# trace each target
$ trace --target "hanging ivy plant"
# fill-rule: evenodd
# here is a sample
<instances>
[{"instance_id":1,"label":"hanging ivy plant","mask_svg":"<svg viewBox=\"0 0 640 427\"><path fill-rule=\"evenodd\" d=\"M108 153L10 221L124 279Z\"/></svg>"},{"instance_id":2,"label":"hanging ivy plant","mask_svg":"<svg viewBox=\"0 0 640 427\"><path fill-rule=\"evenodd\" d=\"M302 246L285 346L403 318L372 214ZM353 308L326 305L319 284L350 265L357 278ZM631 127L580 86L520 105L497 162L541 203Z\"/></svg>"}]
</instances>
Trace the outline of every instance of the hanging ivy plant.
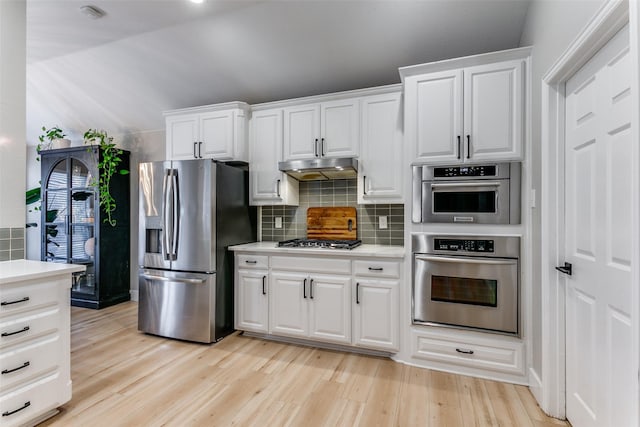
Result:
<instances>
[{"instance_id":1,"label":"hanging ivy plant","mask_svg":"<svg viewBox=\"0 0 640 427\"><path fill-rule=\"evenodd\" d=\"M104 221L113 227L116 225L116 220L111 217L116 208L116 202L110 192L110 186L111 180L114 174L118 173L122 175L126 175L130 172L125 169L119 169L119 165L122 161L121 155L123 151L117 148L113 141L113 137L109 137L105 130L89 129L84 134L84 140L85 144L89 144L98 145L101 157L98 163L99 177L91 185L98 187L99 193L99 205L106 214Z\"/></svg>"}]
</instances>

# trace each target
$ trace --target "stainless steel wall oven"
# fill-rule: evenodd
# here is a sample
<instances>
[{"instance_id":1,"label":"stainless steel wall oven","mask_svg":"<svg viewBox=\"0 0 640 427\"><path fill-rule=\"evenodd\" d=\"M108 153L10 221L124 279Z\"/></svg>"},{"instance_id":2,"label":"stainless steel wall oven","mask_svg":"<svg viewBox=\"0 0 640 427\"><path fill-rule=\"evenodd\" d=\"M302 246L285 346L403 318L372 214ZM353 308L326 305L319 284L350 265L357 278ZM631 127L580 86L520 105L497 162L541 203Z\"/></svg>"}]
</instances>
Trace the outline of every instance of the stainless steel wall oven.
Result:
<instances>
[{"instance_id":1,"label":"stainless steel wall oven","mask_svg":"<svg viewBox=\"0 0 640 427\"><path fill-rule=\"evenodd\" d=\"M412 238L413 266L413 285L412 300L414 324L434 324L477 329L515 335L520 335L519 320L519 268L520 238L516 236L470 236L414 234Z\"/></svg>"},{"instance_id":2,"label":"stainless steel wall oven","mask_svg":"<svg viewBox=\"0 0 640 427\"><path fill-rule=\"evenodd\" d=\"M520 224L520 183L521 165L517 162L471 165L441 166L413 165L412 176L412 221L416 223L474 223L497 224Z\"/></svg>"}]
</instances>

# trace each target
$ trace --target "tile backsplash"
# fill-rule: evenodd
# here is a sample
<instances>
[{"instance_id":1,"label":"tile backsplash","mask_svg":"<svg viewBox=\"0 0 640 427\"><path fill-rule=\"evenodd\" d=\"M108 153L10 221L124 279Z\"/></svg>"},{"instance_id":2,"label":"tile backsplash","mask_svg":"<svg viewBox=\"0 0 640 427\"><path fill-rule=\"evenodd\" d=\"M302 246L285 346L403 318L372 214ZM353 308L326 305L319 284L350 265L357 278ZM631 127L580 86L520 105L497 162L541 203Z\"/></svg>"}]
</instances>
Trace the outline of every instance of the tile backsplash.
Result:
<instances>
[{"instance_id":1,"label":"tile backsplash","mask_svg":"<svg viewBox=\"0 0 640 427\"><path fill-rule=\"evenodd\" d=\"M347 179L347 180L313 181L299 183L299 206L263 206L262 211L262 241L278 241L295 238L306 238L306 220L307 208L318 206L355 206L357 213L357 237L367 244L396 245L403 245L404 227L404 204L357 205L357 196L356 179ZM378 216L387 216L388 229L378 229ZM275 217L282 217L282 228L275 229Z\"/></svg>"},{"instance_id":2,"label":"tile backsplash","mask_svg":"<svg viewBox=\"0 0 640 427\"><path fill-rule=\"evenodd\" d=\"M0 228L0 261L16 260L25 258L25 241L24 228Z\"/></svg>"}]
</instances>

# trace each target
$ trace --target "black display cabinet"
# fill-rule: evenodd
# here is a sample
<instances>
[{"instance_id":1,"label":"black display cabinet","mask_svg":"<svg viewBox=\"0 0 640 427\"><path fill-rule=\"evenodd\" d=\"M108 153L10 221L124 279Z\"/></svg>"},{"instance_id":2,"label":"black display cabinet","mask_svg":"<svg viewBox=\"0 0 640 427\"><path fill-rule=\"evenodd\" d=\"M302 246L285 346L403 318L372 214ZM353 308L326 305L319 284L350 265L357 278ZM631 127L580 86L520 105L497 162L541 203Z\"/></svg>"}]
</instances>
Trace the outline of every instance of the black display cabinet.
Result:
<instances>
[{"instance_id":1,"label":"black display cabinet","mask_svg":"<svg viewBox=\"0 0 640 427\"><path fill-rule=\"evenodd\" d=\"M42 200L41 207L41 260L49 262L83 264L87 271L74 274L71 292L71 305L97 309L130 300L130 190L129 175L114 174L111 180L110 191L116 202L116 210L111 214L116 223L114 227L104 221L105 213L99 206L99 196L96 184L99 174L98 165L101 153L97 145L40 151ZM129 170L130 153L124 150L119 168Z\"/></svg>"}]
</instances>

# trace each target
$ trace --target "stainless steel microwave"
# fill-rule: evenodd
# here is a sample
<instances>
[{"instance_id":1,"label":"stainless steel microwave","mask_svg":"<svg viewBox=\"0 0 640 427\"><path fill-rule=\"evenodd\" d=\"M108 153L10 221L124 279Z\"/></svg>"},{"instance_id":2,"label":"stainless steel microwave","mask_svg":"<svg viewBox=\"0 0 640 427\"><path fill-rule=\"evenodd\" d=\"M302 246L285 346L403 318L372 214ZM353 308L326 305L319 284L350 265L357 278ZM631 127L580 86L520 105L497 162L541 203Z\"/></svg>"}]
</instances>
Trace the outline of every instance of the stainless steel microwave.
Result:
<instances>
[{"instance_id":1,"label":"stainless steel microwave","mask_svg":"<svg viewBox=\"0 0 640 427\"><path fill-rule=\"evenodd\" d=\"M520 224L521 211L520 207L521 201L521 164L517 162L445 166L421 165L413 166L412 175L412 222L417 223L468 223L491 224Z\"/></svg>"}]
</instances>

